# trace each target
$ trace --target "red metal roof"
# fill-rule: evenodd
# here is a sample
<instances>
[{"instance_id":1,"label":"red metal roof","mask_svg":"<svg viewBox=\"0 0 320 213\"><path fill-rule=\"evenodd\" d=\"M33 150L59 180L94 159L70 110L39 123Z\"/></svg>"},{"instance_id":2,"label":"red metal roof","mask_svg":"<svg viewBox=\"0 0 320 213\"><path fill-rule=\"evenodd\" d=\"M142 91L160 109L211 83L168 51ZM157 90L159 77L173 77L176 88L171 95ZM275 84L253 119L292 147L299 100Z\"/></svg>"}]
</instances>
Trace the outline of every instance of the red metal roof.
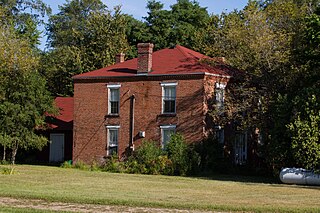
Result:
<instances>
[{"instance_id":1,"label":"red metal roof","mask_svg":"<svg viewBox=\"0 0 320 213\"><path fill-rule=\"evenodd\" d=\"M210 66L202 61L203 59L208 60L212 60L211 58L204 55L200 53L179 45L177 45L173 48L168 48L157 51L152 54L152 71L148 73L149 76L156 75L192 74L207 73L226 76L232 76L232 69L224 63L217 63L216 65ZM114 77L137 76L137 58L135 58L130 60L93 71L74 76L74 79L90 78L95 77Z\"/></svg>"},{"instance_id":2,"label":"red metal roof","mask_svg":"<svg viewBox=\"0 0 320 213\"><path fill-rule=\"evenodd\" d=\"M73 97L57 97L55 100L55 104L56 106L59 110L59 114L55 116L49 116L49 118L47 118L47 122L50 128L57 130L72 130L73 126L73 105L74 107Z\"/></svg>"}]
</instances>

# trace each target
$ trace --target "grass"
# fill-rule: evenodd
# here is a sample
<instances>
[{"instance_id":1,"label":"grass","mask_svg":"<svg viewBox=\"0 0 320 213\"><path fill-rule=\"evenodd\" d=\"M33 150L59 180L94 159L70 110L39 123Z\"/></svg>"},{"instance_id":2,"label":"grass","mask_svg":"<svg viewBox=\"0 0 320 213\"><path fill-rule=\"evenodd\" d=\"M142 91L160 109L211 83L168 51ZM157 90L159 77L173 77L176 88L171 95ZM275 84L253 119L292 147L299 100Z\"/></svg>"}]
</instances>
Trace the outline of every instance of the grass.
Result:
<instances>
[{"instance_id":1,"label":"grass","mask_svg":"<svg viewBox=\"0 0 320 213\"><path fill-rule=\"evenodd\" d=\"M56 213L57 211L44 210L36 209L23 208L9 207L1 207L0 210L1 213ZM69 213L64 211L62 212L67 213ZM62 211L58 211L61 213Z\"/></svg>"},{"instance_id":2,"label":"grass","mask_svg":"<svg viewBox=\"0 0 320 213\"><path fill-rule=\"evenodd\" d=\"M259 183L255 181L243 182L240 177L234 181L228 181L225 177L221 180L198 178L120 174L100 172L94 172L43 166L17 165L13 175L8 175L0 174L0 197L8 197L34 199L41 199L49 201L89 204L124 205L128 206L151 207L208 210L233 211L276 212L320 212L320 187L312 187L289 185L263 183Z\"/></svg>"}]
</instances>

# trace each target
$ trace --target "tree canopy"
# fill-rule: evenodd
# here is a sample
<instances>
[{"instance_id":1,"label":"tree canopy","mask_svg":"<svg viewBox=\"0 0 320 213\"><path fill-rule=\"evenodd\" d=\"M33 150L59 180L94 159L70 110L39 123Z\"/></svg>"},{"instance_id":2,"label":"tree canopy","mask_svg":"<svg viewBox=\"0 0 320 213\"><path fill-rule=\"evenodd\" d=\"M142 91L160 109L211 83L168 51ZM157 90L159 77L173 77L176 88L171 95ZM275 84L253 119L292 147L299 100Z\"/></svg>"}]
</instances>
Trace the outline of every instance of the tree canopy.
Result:
<instances>
[{"instance_id":1,"label":"tree canopy","mask_svg":"<svg viewBox=\"0 0 320 213\"><path fill-rule=\"evenodd\" d=\"M35 133L37 128L45 128L45 112L54 112L53 100L46 88L46 81L37 71L39 64L39 60L34 50L30 45L30 40L21 38L19 34L10 26L1 24L0 29L0 117L0 143L4 148L4 158L5 160L6 149L12 149L11 162L14 163L18 148L23 149L36 148L41 149L48 141L46 138Z\"/></svg>"},{"instance_id":2,"label":"tree canopy","mask_svg":"<svg viewBox=\"0 0 320 213\"><path fill-rule=\"evenodd\" d=\"M124 15L122 15L119 6L112 11L107 10L107 6L103 4L100 0L72 0L60 7L60 13L50 16L48 27L48 44L50 48L49 52L45 53L42 59L43 63L42 73L47 77L50 91L56 95L64 96L73 94L73 89L71 77L74 75L79 74L110 65L115 62L115 55L120 52L125 52L128 48L128 46L125 34L126 30L126 20Z\"/></svg>"}]
</instances>

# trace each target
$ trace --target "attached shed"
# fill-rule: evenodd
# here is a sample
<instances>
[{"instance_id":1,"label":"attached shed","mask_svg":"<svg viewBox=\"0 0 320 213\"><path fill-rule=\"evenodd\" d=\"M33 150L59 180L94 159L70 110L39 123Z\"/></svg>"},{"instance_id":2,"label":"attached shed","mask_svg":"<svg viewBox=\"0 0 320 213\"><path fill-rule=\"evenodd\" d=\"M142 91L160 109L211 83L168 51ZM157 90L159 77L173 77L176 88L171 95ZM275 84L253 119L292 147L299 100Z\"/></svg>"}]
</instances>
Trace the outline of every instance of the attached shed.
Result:
<instances>
[{"instance_id":1,"label":"attached shed","mask_svg":"<svg viewBox=\"0 0 320 213\"><path fill-rule=\"evenodd\" d=\"M55 104L59 110L59 114L56 116L48 116L47 121L49 128L45 132L41 133L50 139L50 143L39 153L38 157L38 161L46 163L47 162L52 163L57 162L61 162L69 160L72 160L73 135L73 108L74 104L73 101L73 97L57 97L55 100Z\"/></svg>"}]
</instances>

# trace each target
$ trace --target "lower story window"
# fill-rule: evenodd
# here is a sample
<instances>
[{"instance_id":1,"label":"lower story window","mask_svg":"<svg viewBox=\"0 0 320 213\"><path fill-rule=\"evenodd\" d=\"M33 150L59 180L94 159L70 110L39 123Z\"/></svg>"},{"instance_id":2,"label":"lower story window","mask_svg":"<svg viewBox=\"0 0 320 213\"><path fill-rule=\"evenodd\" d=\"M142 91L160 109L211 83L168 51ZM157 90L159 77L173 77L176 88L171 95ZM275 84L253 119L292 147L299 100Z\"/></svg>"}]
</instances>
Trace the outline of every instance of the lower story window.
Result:
<instances>
[{"instance_id":1,"label":"lower story window","mask_svg":"<svg viewBox=\"0 0 320 213\"><path fill-rule=\"evenodd\" d=\"M163 125L165 126L160 126L161 132L161 146L163 149L167 147L166 146L170 140L171 139L171 135L174 134L175 134L176 129L176 125Z\"/></svg>"},{"instance_id":2,"label":"lower story window","mask_svg":"<svg viewBox=\"0 0 320 213\"><path fill-rule=\"evenodd\" d=\"M243 133L236 133L235 137L234 146L234 160L236 165L242 165L246 164L247 160L247 136L246 132L241 132Z\"/></svg>"},{"instance_id":3,"label":"lower story window","mask_svg":"<svg viewBox=\"0 0 320 213\"><path fill-rule=\"evenodd\" d=\"M107 155L110 156L116 154L117 156L118 152L118 148L119 130L120 126L107 126Z\"/></svg>"}]
</instances>

